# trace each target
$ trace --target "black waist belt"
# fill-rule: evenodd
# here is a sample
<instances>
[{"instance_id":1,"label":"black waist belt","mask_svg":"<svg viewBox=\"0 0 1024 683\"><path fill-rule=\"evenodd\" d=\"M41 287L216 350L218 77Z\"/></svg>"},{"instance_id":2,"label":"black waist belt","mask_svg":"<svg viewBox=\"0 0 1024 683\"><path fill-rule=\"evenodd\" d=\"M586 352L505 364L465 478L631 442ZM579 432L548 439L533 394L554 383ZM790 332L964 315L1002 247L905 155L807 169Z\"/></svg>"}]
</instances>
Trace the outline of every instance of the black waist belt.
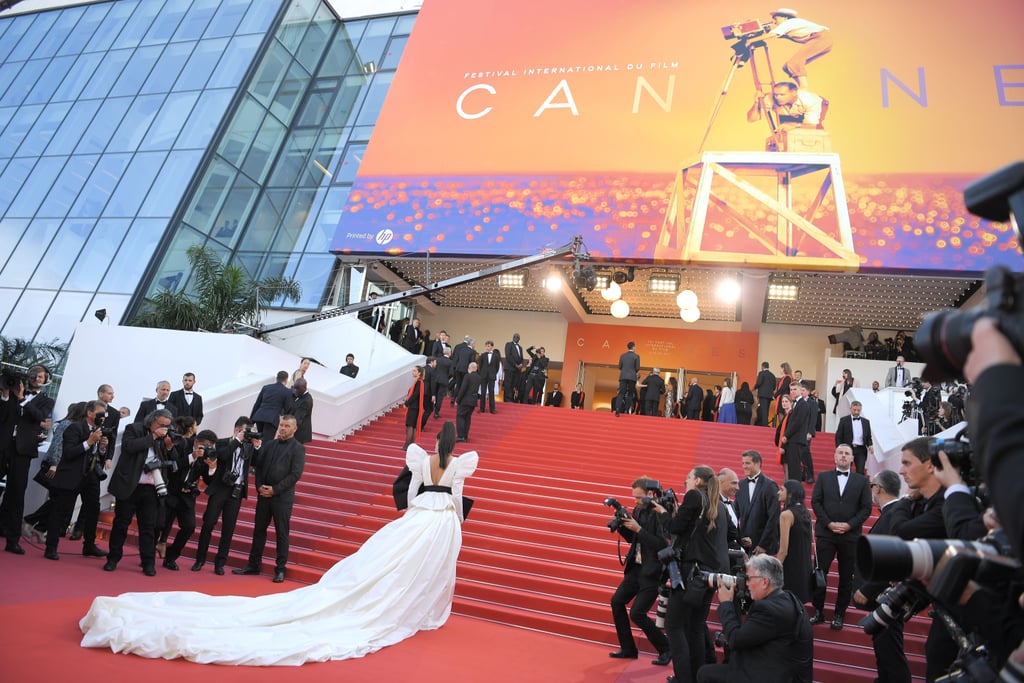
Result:
<instances>
[{"instance_id":1,"label":"black waist belt","mask_svg":"<svg viewBox=\"0 0 1024 683\"><path fill-rule=\"evenodd\" d=\"M452 494L452 490L451 487L445 486L429 485L431 486L422 486L420 489L420 493L425 492L438 492L443 493Z\"/></svg>"}]
</instances>

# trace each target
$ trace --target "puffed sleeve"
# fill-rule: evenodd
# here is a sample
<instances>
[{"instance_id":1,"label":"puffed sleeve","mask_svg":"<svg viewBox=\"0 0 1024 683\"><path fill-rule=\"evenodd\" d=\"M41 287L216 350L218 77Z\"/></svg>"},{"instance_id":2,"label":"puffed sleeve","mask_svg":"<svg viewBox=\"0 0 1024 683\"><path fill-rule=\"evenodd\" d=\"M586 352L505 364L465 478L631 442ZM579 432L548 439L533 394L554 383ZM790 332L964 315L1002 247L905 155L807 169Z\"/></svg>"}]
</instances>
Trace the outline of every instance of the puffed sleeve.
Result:
<instances>
[{"instance_id":1,"label":"puffed sleeve","mask_svg":"<svg viewBox=\"0 0 1024 683\"><path fill-rule=\"evenodd\" d=\"M407 448L406 463L410 470L412 475L407 495L407 501L409 506L419 493L419 489L423 482L423 464L430 457L423 448L414 443Z\"/></svg>"},{"instance_id":2,"label":"puffed sleeve","mask_svg":"<svg viewBox=\"0 0 1024 683\"><path fill-rule=\"evenodd\" d=\"M461 522L464 522L462 496L465 479L471 476L477 468L479 459L477 451L471 451L463 454L454 460L454 464L456 467L452 487L452 495L455 508Z\"/></svg>"}]
</instances>

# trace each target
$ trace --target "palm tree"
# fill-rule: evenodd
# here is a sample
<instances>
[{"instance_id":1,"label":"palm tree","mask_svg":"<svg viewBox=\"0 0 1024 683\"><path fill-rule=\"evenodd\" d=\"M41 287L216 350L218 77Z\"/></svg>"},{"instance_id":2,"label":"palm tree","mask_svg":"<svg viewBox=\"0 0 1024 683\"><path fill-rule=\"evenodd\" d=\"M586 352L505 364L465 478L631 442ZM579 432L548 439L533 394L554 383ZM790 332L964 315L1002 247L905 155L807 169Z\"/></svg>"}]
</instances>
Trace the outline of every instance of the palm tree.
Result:
<instances>
[{"instance_id":1,"label":"palm tree","mask_svg":"<svg viewBox=\"0 0 1024 683\"><path fill-rule=\"evenodd\" d=\"M256 329L259 325L260 308L278 299L297 301L301 298L301 285L292 278L271 277L253 281L241 266L224 264L212 250L200 245L192 245L186 252L192 268L192 292L163 290L150 299L144 311L135 317L129 324L137 326L194 331L203 330L220 332L240 325Z\"/></svg>"}]
</instances>

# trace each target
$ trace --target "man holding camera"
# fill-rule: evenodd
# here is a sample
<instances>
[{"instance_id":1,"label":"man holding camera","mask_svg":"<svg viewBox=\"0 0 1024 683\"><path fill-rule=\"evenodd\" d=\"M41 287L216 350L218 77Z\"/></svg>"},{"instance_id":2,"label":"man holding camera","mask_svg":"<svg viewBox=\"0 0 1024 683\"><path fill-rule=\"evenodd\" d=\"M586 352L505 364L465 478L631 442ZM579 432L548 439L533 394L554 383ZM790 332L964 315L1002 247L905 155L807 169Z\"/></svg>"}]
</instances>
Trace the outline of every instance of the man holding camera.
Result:
<instances>
[{"instance_id":1,"label":"man holding camera","mask_svg":"<svg viewBox=\"0 0 1024 683\"><path fill-rule=\"evenodd\" d=\"M195 508L198 491L197 482L204 466L202 462L204 449L213 447L217 436L207 429L196 436L191 453L186 453L188 449L188 440L182 440L179 448L174 449L173 456L176 465L172 467L167 479L167 494L164 499L165 513L163 538L168 538L174 522L178 523L178 531L172 544L166 548L162 567L172 571L179 571L177 561L196 529Z\"/></svg>"},{"instance_id":2,"label":"man holding camera","mask_svg":"<svg viewBox=\"0 0 1024 683\"><path fill-rule=\"evenodd\" d=\"M732 580L720 580L718 591L719 604L718 615L730 653L729 663L704 665L698 672L697 683L730 683L772 681L795 681L806 683L812 682L813 650L813 634L802 603L788 591L783 590L784 576L781 561L771 556L762 554L751 557L746 564L747 583L753 602L747 617L742 623L734 601L735 587Z\"/></svg>"},{"instance_id":3,"label":"man holding camera","mask_svg":"<svg viewBox=\"0 0 1024 683\"><path fill-rule=\"evenodd\" d=\"M254 439L247 438L251 425L250 420L243 415L235 421L233 438L216 441L216 447L211 447L204 443L201 458L203 466L201 476L207 486L205 491L208 499L204 514L192 571L201 571L206 561L213 530L219 519L221 522L221 535L214 561L214 574L223 575L242 501L247 498L249 471L254 449L262 446L257 433L253 433ZM205 431L198 434L197 441L212 434Z\"/></svg>"},{"instance_id":4,"label":"man holding camera","mask_svg":"<svg viewBox=\"0 0 1024 683\"><path fill-rule=\"evenodd\" d=\"M663 568L657 552L667 547L665 525L669 513L654 499L661 492L659 483L640 476L632 485L632 494L636 503L631 516L622 520L616 531L630 544L624 563L624 577L611 599L611 607L620 649L608 655L613 658L634 659L638 657L638 649L631 630L630 620L642 629L651 644L660 653L654 663L658 665L667 665L671 659L667 639L648 614L658 595ZM627 617L626 606L632 599L633 603Z\"/></svg>"},{"instance_id":5,"label":"man holding camera","mask_svg":"<svg viewBox=\"0 0 1024 683\"><path fill-rule=\"evenodd\" d=\"M104 571L114 571L123 555L123 547L132 518L136 517L139 540L139 552L144 575L155 576L156 540L156 529L159 513L158 484L166 494L164 463L174 459L178 445L169 433L173 415L168 409L158 409L148 414L141 423L136 422L126 428L122 441L121 455L111 477L108 490L116 499L115 514L110 537L110 547Z\"/></svg>"}]
</instances>

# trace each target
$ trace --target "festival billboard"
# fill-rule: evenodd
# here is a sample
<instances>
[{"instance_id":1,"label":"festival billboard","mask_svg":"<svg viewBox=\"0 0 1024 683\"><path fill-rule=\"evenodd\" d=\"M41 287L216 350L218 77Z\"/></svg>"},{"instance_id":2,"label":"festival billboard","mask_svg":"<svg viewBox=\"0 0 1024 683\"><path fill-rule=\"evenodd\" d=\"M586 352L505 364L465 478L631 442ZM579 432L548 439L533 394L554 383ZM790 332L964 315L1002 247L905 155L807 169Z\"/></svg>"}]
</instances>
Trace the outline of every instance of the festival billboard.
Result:
<instances>
[{"instance_id":1,"label":"festival billboard","mask_svg":"<svg viewBox=\"0 0 1024 683\"><path fill-rule=\"evenodd\" d=\"M491 0L425 0L375 128L332 243L332 252L350 254L429 254L441 256L521 256L564 245L580 234L592 257L644 263L746 264L774 268L978 273L996 262L1019 268L1019 243L1009 226L979 220L965 212L961 191L972 181L1024 156L1024 60L1017 33L1024 20L1024 5L1017 0L862 2L806 1L784 9L746 0L721 4L676 0L579 0L499 2Z\"/></svg>"}]
</instances>

